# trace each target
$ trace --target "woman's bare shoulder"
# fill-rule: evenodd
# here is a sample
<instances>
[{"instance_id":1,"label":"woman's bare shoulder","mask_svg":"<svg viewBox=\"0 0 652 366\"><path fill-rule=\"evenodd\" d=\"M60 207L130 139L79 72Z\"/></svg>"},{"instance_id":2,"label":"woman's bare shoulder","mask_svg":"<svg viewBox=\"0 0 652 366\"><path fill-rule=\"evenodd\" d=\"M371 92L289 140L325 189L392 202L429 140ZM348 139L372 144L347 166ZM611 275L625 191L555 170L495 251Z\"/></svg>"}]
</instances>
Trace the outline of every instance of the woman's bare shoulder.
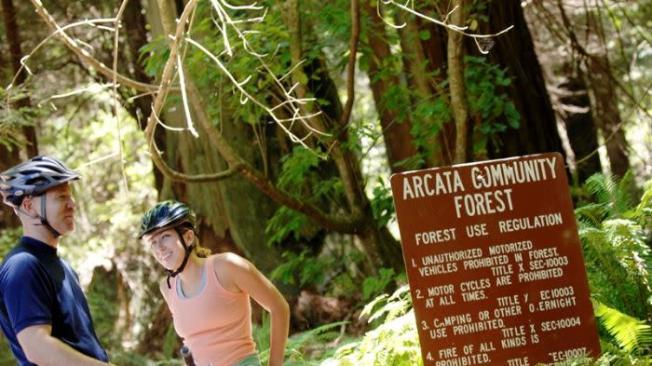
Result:
<instances>
[{"instance_id":1,"label":"woman's bare shoulder","mask_svg":"<svg viewBox=\"0 0 652 366\"><path fill-rule=\"evenodd\" d=\"M222 253L215 254L210 257L212 260L214 268L220 267L230 269L235 269L239 268L246 269L251 263L245 259L237 254L230 252L224 252Z\"/></svg>"},{"instance_id":2,"label":"woman's bare shoulder","mask_svg":"<svg viewBox=\"0 0 652 366\"><path fill-rule=\"evenodd\" d=\"M236 254L231 252L225 252L223 253L215 254L210 257L214 271L217 276L218 280L225 289L235 292L240 292L239 286L237 285L238 279L243 273L243 271L248 271L251 265L247 260Z\"/></svg>"}]
</instances>

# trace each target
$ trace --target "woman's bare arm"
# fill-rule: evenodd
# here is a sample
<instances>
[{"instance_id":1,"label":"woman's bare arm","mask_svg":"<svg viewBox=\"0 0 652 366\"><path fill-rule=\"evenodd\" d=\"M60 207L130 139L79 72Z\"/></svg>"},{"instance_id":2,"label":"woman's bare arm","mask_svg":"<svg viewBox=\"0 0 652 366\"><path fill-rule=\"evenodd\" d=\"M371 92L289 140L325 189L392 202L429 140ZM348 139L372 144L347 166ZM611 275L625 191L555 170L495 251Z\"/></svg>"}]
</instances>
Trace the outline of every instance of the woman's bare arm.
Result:
<instances>
[{"instance_id":1,"label":"woman's bare arm","mask_svg":"<svg viewBox=\"0 0 652 366\"><path fill-rule=\"evenodd\" d=\"M221 260L215 261L215 269L224 287L230 290L239 290L247 293L266 310L270 313L271 322L269 366L279 366L283 364L285 348L289 331L289 305L278 290L255 266L245 259L232 253L228 253L222 256Z\"/></svg>"}]
</instances>

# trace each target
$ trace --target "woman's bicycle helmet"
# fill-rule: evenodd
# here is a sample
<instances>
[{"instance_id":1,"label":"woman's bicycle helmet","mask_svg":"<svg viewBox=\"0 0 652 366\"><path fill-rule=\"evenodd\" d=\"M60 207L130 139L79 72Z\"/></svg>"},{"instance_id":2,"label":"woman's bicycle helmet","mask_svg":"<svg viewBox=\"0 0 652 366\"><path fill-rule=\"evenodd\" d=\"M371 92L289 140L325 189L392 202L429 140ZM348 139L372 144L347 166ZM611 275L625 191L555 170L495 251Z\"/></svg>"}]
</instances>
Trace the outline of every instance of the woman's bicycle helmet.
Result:
<instances>
[{"instance_id":1,"label":"woman's bicycle helmet","mask_svg":"<svg viewBox=\"0 0 652 366\"><path fill-rule=\"evenodd\" d=\"M194 229L196 219L194 214L186 204L177 201L169 200L158 203L151 209L145 213L142 219L138 238L141 239L144 235L152 233L159 230L173 228L179 236L185 251L183 262L176 270L165 269L168 273L167 284L170 288L170 278L174 277L183 271L195 244L187 245L180 229L184 227Z\"/></svg>"}]
</instances>

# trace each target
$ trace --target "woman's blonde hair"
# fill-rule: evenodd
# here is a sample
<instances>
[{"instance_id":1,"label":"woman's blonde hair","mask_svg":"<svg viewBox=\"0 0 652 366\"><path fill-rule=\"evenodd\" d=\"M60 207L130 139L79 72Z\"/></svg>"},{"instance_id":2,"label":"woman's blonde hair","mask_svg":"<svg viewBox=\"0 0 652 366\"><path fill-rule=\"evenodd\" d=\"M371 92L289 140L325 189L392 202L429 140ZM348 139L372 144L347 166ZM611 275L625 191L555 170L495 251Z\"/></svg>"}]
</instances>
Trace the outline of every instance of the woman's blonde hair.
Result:
<instances>
[{"instance_id":1,"label":"woman's blonde hair","mask_svg":"<svg viewBox=\"0 0 652 366\"><path fill-rule=\"evenodd\" d=\"M189 226L185 226L181 229L184 230L181 234L185 234L185 230L189 230L193 231L194 237L193 241L194 247L193 251L195 252L198 257L202 258L206 258L212 254L212 251L208 248L201 246L198 236L194 228Z\"/></svg>"}]
</instances>

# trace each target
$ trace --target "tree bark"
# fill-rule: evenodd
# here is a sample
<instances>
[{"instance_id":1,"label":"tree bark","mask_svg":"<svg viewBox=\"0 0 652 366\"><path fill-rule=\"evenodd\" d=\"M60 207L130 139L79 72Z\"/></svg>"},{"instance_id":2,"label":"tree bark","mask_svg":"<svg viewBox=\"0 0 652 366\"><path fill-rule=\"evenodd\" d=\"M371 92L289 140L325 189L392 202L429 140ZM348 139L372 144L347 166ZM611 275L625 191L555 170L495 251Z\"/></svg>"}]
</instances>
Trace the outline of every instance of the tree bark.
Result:
<instances>
[{"instance_id":1,"label":"tree bark","mask_svg":"<svg viewBox=\"0 0 652 366\"><path fill-rule=\"evenodd\" d=\"M3 172L20 162L19 151L18 147L9 148L4 144L0 144L0 172ZM18 218L10 207L4 204L0 203L0 231L7 229L16 228L21 224ZM13 75L13 68L5 57L9 52L4 53L6 49L3 44L0 48L0 73L2 85L8 85ZM4 8L4 3L3 6L3 13L5 13ZM7 49L9 42L7 42ZM7 36L5 31L5 36Z\"/></svg>"},{"instance_id":2,"label":"tree bark","mask_svg":"<svg viewBox=\"0 0 652 366\"><path fill-rule=\"evenodd\" d=\"M373 96L383 132L389 166L392 172L399 172L405 170L401 163L417 154L410 131L411 127L411 122L406 112L403 116L386 104L386 99L392 87L398 87L402 83L397 75L381 75L381 71L384 71L382 62L392 57L390 49L386 40L387 36L383 20L378 17L375 6L372 2L364 1L362 5L367 18L368 27L365 32L367 39L367 49L369 64L369 78Z\"/></svg>"},{"instance_id":3,"label":"tree bark","mask_svg":"<svg viewBox=\"0 0 652 366\"><path fill-rule=\"evenodd\" d=\"M431 75L445 67L445 61L439 61L427 58L424 48L431 52L430 45L424 47L419 37L420 29L415 19L407 16L399 16L399 22L406 25L398 30L402 52L403 65L409 89L414 93L410 93L413 109L419 110L420 106L432 103L438 96L437 90L431 86L439 84L442 80ZM411 120L414 125L421 124L424 131L426 131L425 146L418 146L419 152L424 156L426 167L432 167L445 164L445 160L442 155L444 149L441 143L442 132L444 131L444 124L439 124L433 116L425 117L412 113ZM440 37L440 33L433 33L428 28L429 36L427 42L438 45L437 41L433 42L432 38Z\"/></svg>"},{"instance_id":4,"label":"tree bark","mask_svg":"<svg viewBox=\"0 0 652 366\"><path fill-rule=\"evenodd\" d=\"M488 56L491 61L506 69L513 82L507 87L507 92L521 116L519 129L508 128L505 132L497 134L496 139L490 142L488 148L489 157L496 158L546 152L559 152L565 156L556 125L556 121L544 80L541 68L536 55L531 35L526 23L520 1L514 0L501 1L495 0L489 3L487 14L489 18L489 33L495 33L511 25L515 25L513 30L493 39L495 43Z\"/></svg>"},{"instance_id":5,"label":"tree bark","mask_svg":"<svg viewBox=\"0 0 652 366\"><path fill-rule=\"evenodd\" d=\"M446 91L440 90L439 85L444 81L448 72L447 57L447 41L448 37L446 29L434 24L416 19L420 30L427 31L430 36L428 39L420 41L426 57L427 63L426 62L427 71L434 76L429 81L430 86L439 97L444 97ZM455 131L454 124L447 121L437 127L441 129L438 134L436 140L432 142L433 145L437 144L439 148L433 152L431 156L427 156L426 159L428 166L443 166L452 164L454 159L455 135ZM425 12L438 12L434 9L428 8Z\"/></svg>"},{"instance_id":6,"label":"tree bark","mask_svg":"<svg viewBox=\"0 0 652 366\"><path fill-rule=\"evenodd\" d=\"M141 0L130 0L124 12L123 24L125 28L125 36L127 44L128 58L130 65L128 69L133 70L131 74L133 79L144 83L151 84L153 80L146 73L140 59L140 50L148 43L147 36L147 21L145 17ZM146 126L146 119L151 113L151 107L153 99L151 95L144 95L132 101L134 103L123 103L131 115L138 123L141 129L144 130ZM154 136L156 144L160 149L165 150L166 146L165 133L164 129L158 129ZM155 187L160 192L163 185L163 176L158 170L154 169Z\"/></svg>"},{"instance_id":7,"label":"tree bark","mask_svg":"<svg viewBox=\"0 0 652 366\"><path fill-rule=\"evenodd\" d=\"M467 161L467 141L469 112L466 100L466 91L464 77L464 48L463 35L459 32L448 28L448 50L447 54L448 66L449 85L451 98L450 104L455 122L455 130L456 132L454 162L458 164ZM465 2L462 0L455 0L450 4L458 9L451 15L451 23L460 26L464 26L465 22Z\"/></svg>"},{"instance_id":8,"label":"tree bark","mask_svg":"<svg viewBox=\"0 0 652 366\"><path fill-rule=\"evenodd\" d=\"M173 326L172 316L167 306L164 301L159 301L158 305L151 320L147 325L147 329L143 333L138 344L135 348L136 353L141 354L151 354L162 350L168 334ZM181 342L177 340L177 345L172 349L178 350L180 346ZM175 353L170 355L163 355L172 358L176 357Z\"/></svg>"},{"instance_id":9,"label":"tree bark","mask_svg":"<svg viewBox=\"0 0 652 366\"><path fill-rule=\"evenodd\" d=\"M131 341L127 338L131 335L130 329L132 320L129 305L130 298L127 292L128 287L122 275L113 263L109 271L102 266L98 266L94 268L92 278L87 291L90 309L94 319L94 325L98 336L108 348L113 348L120 347L124 341Z\"/></svg>"},{"instance_id":10,"label":"tree bark","mask_svg":"<svg viewBox=\"0 0 652 366\"><path fill-rule=\"evenodd\" d=\"M0 144L0 173L19 163L19 159L18 148L16 147L10 150L3 144ZM19 227L20 222L17 216L14 212L12 208L0 202L0 231L7 229Z\"/></svg>"},{"instance_id":11,"label":"tree bark","mask_svg":"<svg viewBox=\"0 0 652 366\"><path fill-rule=\"evenodd\" d=\"M17 75L14 86L18 86L23 84L27 77L27 70L20 70L21 65L20 61L24 55L21 46L21 40L19 27L16 18L16 10L12 0L2 0L3 14L5 29L9 50L13 72L14 75ZM31 125L22 128L26 141L26 150L28 157L32 157L38 155L38 145L35 127ZM31 107L31 102L29 96L17 100L13 107L18 109Z\"/></svg>"},{"instance_id":12,"label":"tree bark","mask_svg":"<svg viewBox=\"0 0 652 366\"><path fill-rule=\"evenodd\" d=\"M557 5L560 12L562 23L567 32L571 47L582 56L586 69L589 88L591 92L595 120L605 140L606 147L612 173L618 177L623 177L629 167L629 161L627 151L627 143L624 132L621 126L622 122L618 108L616 88L617 82L611 72L611 68L606 48L606 43L600 19L595 19L589 10L585 9L587 13L587 38L592 32L597 34L598 42L602 48L595 53L588 52L586 48L579 43L574 27L566 12L563 2L558 0Z\"/></svg>"},{"instance_id":13,"label":"tree bark","mask_svg":"<svg viewBox=\"0 0 652 366\"><path fill-rule=\"evenodd\" d=\"M594 117L602 133L605 142L611 173L617 177L622 178L630 167L630 164L627 151L628 145L625 135L619 110L618 109L616 88L611 76L609 75L610 69L609 62L607 56L603 55L592 55L587 59L588 78L594 101Z\"/></svg>"},{"instance_id":14,"label":"tree bark","mask_svg":"<svg viewBox=\"0 0 652 366\"><path fill-rule=\"evenodd\" d=\"M576 167L577 183L581 184L589 177L594 174L602 171L600 161L599 155L595 153L598 148L597 130L591 112L591 105L587 87L582 75L569 75L567 79L558 86L563 90L564 95L559 98L560 107L568 106L562 113L562 118L566 127L568 138L576 160Z\"/></svg>"}]
</instances>

